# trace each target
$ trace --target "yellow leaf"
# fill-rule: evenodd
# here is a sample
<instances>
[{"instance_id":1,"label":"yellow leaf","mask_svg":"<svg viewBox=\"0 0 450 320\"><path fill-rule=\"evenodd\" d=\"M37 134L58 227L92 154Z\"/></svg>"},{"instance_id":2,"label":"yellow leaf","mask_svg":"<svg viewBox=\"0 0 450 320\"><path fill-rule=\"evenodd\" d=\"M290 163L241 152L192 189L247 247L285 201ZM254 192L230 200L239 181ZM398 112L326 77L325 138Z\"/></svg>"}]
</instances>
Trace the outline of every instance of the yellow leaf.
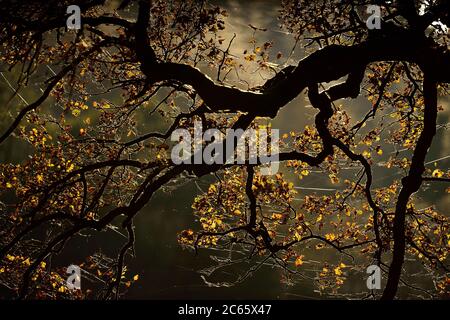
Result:
<instances>
[{"instance_id":1,"label":"yellow leaf","mask_svg":"<svg viewBox=\"0 0 450 320\"><path fill-rule=\"evenodd\" d=\"M43 182L43 175L42 174L38 174L36 177L37 182L39 183Z\"/></svg>"},{"instance_id":2,"label":"yellow leaf","mask_svg":"<svg viewBox=\"0 0 450 320\"><path fill-rule=\"evenodd\" d=\"M365 158L370 159L371 157L371 153L369 151L365 150L364 150L362 154Z\"/></svg>"},{"instance_id":3,"label":"yellow leaf","mask_svg":"<svg viewBox=\"0 0 450 320\"><path fill-rule=\"evenodd\" d=\"M336 239L336 235L332 233L328 233L330 234L326 234L325 237L327 240L332 241Z\"/></svg>"},{"instance_id":4,"label":"yellow leaf","mask_svg":"<svg viewBox=\"0 0 450 320\"><path fill-rule=\"evenodd\" d=\"M139 279L139 275L137 273L133 278L134 281L137 281Z\"/></svg>"},{"instance_id":5,"label":"yellow leaf","mask_svg":"<svg viewBox=\"0 0 450 320\"><path fill-rule=\"evenodd\" d=\"M73 171L73 170L75 167L73 163L70 163L66 170L67 173L68 171L68 173L72 171Z\"/></svg>"},{"instance_id":6,"label":"yellow leaf","mask_svg":"<svg viewBox=\"0 0 450 320\"><path fill-rule=\"evenodd\" d=\"M244 56L244 59L247 61L254 61L256 59L256 55L254 54L249 54L251 55Z\"/></svg>"},{"instance_id":7,"label":"yellow leaf","mask_svg":"<svg viewBox=\"0 0 450 320\"><path fill-rule=\"evenodd\" d=\"M309 171L305 169L301 171L301 175L306 176L310 175L309 174Z\"/></svg>"},{"instance_id":8,"label":"yellow leaf","mask_svg":"<svg viewBox=\"0 0 450 320\"><path fill-rule=\"evenodd\" d=\"M6 184L6 188L12 188L12 184L8 182Z\"/></svg>"},{"instance_id":9,"label":"yellow leaf","mask_svg":"<svg viewBox=\"0 0 450 320\"><path fill-rule=\"evenodd\" d=\"M340 267L336 267L335 269L334 267L334 271L335 275L339 276L342 275L342 269L341 271Z\"/></svg>"},{"instance_id":10,"label":"yellow leaf","mask_svg":"<svg viewBox=\"0 0 450 320\"><path fill-rule=\"evenodd\" d=\"M302 255L299 256L298 255L295 261L295 266L297 267L302 265L303 264L303 260L304 256Z\"/></svg>"},{"instance_id":11,"label":"yellow leaf","mask_svg":"<svg viewBox=\"0 0 450 320\"><path fill-rule=\"evenodd\" d=\"M280 220L284 218L284 215L280 213L273 213L271 217L271 219L278 220Z\"/></svg>"},{"instance_id":12,"label":"yellow leaf","mask_svg":"<svg viewBox=\"0 0 450 320\"><path fill-rule=\"evenodd\" d=\"M444 174L444 172L438 169L435 169L432 174L433 177L437 178L441 178Z\"/></svg>"},{"instance_id":13,"label":"yellow leaf","mask_svg":"<svg viewBox=\"0 0 450 320\"><path fill-rule=\"evenodd\" d=\"M76 109L72 110L72 115L76 117L78 117L80 114L81 113L79 109Z\"/></svg>"},{"instance_id":14,"label":"yellow leaf","mask_svg":"<svg viewBox=\"0 0 450 320\"><path fill-rule=\"evenodd\" d=\"M320 249L324 248L324 245L321 243L320 243L316 245L315 248L316 250L320 250Z\"/></svg>"},{"instance_id":15,"label":"yellow leaf","mask_svg":"<svg viewBox=\"0 0 450 320\"><path fill-rule=\"evenodd\" d=\"M339 178L334 174L329 174L329 177L332 184L336 184L339 183Z\"/></svg>"}]
</instances>

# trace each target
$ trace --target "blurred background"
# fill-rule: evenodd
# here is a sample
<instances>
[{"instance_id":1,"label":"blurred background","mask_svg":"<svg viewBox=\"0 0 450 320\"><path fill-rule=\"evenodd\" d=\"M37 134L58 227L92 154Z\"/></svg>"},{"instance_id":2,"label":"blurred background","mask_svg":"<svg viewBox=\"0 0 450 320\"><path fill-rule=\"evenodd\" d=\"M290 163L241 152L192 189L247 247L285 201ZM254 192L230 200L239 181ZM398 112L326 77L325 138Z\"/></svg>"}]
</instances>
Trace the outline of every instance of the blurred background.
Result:
<instances>
[{"instance_id":1,"label":"blurred background","mask_svg":"<svg viewBox=\"0 0 450 320\"><path fill-rule=\"evenodd\" d=\"M231 287L216 287L203 281L198 271L215 264L210 257L221 253L211 249L202 249L197 253L182 249L177 243L177 233L185 229L198 229L199 225L192 213L191 205L195 196L205 190L214 179L210 176L187 184L167 193L158 192L146 207L135 219L136 232L135 259L128 259L128 268L132 274L139 274L139 280L129 290L126 299L291 299L328 298L316 292L312 282L306 279L289 286L280 281L280 270L269 266L263 267L244 282ZM302 43L295 44L295 37L280 29L277 17L281 1L271 0L248 0L211 1L211 5L218 5L229 11L223 36L226 44L236 34L230 53L243 60L243 52L250 47L253 37L258 44L273 40L273 53L282 52L282 58L272 62L276 65L295 65L305 54ZM65 250L54 263L62 266L76 263L99 248L106 254L115 255L116 251L126 240L119 233L107 232L91 237L80 237L68 243ZM272 127L280 129L282 134L294 130L301 130L307 124L312 124L316 111L308 106L308 101L303 93L284 108L272 122ZM449 119L449 96L440 100L445 110L439 114L439 129L427 159L427 166L433 167L437 162L440 168L450 168L450 137L447 131ZM313 173L300 181L292 175L292 181L296 184L299 199L306 194L334 192L340 185L332 185L327 178ZM433 204L443 213L448 214L450 199L443 185L436 184L417 194L420 208ZM0 147L0 162L21 162L30 152L29 146L9 140ZM340 101L353 119L361 119L371 107L371 103L362 97L354 100ZM0 106L5 105L14 90L14 72L0 71ZM385 186L400 178L402 173L380 167L374 163L374 187ZM305 249L304 255L311 261L304 266L312 270L318 266L313 260L324 261L338 258L313 250ZM366 291L366 278L358 276L346 281L341 292L353 291ZM23 100L32 100L40 94L39 83L34 83L22 91ZM238 269L219 270L207 279L212 282L242 272ZM262 84L264 80L262 74L249 72L242 76L250 82ZM3 106L0 115L0 124L3 131L11 117ZM355 179L357 170L349 167L348 177ZM384 155L387 159L395 151L386 146ZM433 284L426 281L417 285L428 289ZM159 124L154 120L147 125L158 129ZM256 32L249 25L266 30ZM20 108L20 98L14 98ZM108 96L112 101L120 97ZM1 290L0 296L9 295ZM387 160L379 157L375 161ZM409 156L409 152L404 152L405 157ZM205 68L204 72L213 72Z\"/></svg>"}]
</instances>

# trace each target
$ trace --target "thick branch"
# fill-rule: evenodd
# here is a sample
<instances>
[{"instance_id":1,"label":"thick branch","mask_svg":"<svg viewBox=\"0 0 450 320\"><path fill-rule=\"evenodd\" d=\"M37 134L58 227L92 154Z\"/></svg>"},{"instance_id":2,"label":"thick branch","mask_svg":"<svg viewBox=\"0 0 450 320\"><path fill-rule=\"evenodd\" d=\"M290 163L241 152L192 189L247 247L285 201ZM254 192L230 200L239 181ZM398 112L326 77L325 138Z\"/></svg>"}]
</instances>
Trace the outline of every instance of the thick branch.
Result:
<instances>
[{"instance_id":1,"label":"thick branch","mask_svg":"<svg viewBox=\"0 0 450 320\"><path fill-rule=\"evenodd\" d=\"M423 82L425 103L424 118L424 126L413 154L411 166L408 175L402 179L402 187L397 200L393 225L393 233L394 243L393 256L389 271L388 280L381 299L388 300L395 297L401 275L405 252L406 245L405 232L405 222L407 205L412 194L418 191L422 183L422 175L425 170L424 161L431 144L436 131L437 107L437 85L435 80L430 78L429 74L425 74L424 84Z\"/></svg>"}]
</instances>

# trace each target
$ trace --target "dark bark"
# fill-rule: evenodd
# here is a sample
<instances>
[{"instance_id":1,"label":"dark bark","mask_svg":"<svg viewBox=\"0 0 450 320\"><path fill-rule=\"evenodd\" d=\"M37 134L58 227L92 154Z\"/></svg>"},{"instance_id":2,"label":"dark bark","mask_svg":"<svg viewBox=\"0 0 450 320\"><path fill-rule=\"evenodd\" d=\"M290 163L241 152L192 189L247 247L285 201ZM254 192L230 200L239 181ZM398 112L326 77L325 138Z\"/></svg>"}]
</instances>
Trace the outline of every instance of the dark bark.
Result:
<instances>
[{"instance_id":1,"label":"dark bark","mask_svg":"<svg viewBox=\"0 0 450 320\"><path fill-rule=\"evenodd\" d=\"M422 182L422 175L425 170L424 162L428 151L432 143L436 130L437 108L437 83L426 74L423 85L425 103L424 118L424 125L413 154L411 166L407 176L402 179L402 188L397 200L393 225L393 237L394 241L393 256L389 271L387 283L382 296L382 300L390 300L395 298L402 271L402 267L404 260L406 246L405 229L406 211L408 203L412 194L418 191Z\"/></svg>"}]
</instances>

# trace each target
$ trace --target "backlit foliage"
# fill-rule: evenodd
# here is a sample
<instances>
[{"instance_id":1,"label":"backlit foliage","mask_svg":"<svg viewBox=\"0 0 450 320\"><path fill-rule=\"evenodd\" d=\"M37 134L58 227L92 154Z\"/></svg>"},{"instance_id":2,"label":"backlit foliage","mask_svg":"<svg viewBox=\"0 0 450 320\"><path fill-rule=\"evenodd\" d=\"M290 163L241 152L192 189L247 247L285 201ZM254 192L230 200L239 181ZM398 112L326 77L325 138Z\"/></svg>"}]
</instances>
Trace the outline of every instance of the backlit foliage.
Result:
<instances>
[{"instance_id":1,"label":"backlit foliage","mask_svg":"<svg viewBox=\"0 0 450 320\"><path fill-rule=\"evenodd\" d=\"M435 205L422 201L420 192L435 186L440 198L448 197L450 170L439 163L424 163L436 129L436 116L444 114L449 82L448 1L379 1L385 18L381 30L369 31L365 22L367 1L281 1L280 23L300 47L306 48L305 59L294 66L283 66L284 54L273 51L273 40L260 43L255 38L264 34L265 29L249 25L253 37L240 55L230 53L236 35L227 34L228 12L204 0L140 1L119 1L115 6L101 1L79 1L83 14L81 31L65 31L65 10L69 1L3 1L0 17L1 65L17 89L3 107L10 116L2 116L0 143L14 152L16 145L26 149L25 156L0 164L0 284L23 298L55 299L118 298L140 277L125 267L135 241L133 219L158 191L173 191L178 186L205 175L216 179L192 201L192 212L198 222L178 234L179 244L195 250L219 250L212 267L199 271L208 285L229 286L245 280L260 268L269 266L280 270L280 280L289 285L307 280L321 294L366 297L366 290L355 292L348 283L357 280L364 286L367 265L378 264L388 282L382 298L393 299L400 285L404 297L448 297L450 282L449 266L450 232L448 212L439 212ZM178 128L192 128L194 121L201 121L204 130L269 126L281 108L305 90L315 118L307 126L283 133L280 145L280 172L268 177L260 174L258 165L174 165L170 158L172 132ZM103 231L125 231L127 239L114 258L105 256L100 248L79 263L84 274L93 281L91 287L77 291L67 291L65 269L51 264L52 258L62 252L71 240ZM348 98L364 97L369 106L362 118L351 118ZM213 279L217 270L237 265L233 279ZM375 180L380 172L392 172L395 178L384 184ZM314 180L323 190L310 190L306 181ZM36 83L40 91L33 95L26 91ZM416 289L416 278L426 284L426 289Z\"/></svg>"}]
</instances>

